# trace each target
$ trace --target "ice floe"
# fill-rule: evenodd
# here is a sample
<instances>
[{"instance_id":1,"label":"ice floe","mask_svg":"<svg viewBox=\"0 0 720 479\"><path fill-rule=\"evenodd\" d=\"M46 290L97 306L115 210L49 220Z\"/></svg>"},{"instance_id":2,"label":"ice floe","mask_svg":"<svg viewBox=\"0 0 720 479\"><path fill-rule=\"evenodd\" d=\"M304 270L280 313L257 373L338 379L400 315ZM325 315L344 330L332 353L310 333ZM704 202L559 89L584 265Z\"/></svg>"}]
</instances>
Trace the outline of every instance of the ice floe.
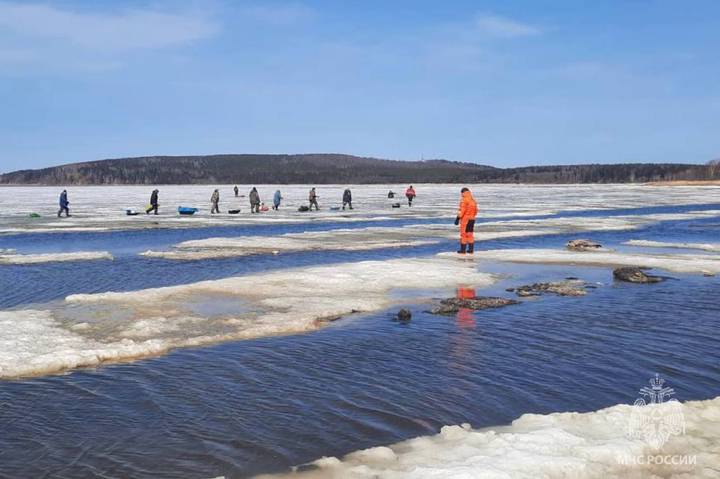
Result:
<instances>
[{"instance_id":1,"label":"ice floe","mask_svg":"<svg viewBox=\"0 0 720 479\"><path fill-rule=\"evenodd\" d=\"M474 257L480 259L487 259L512 262L525 263L554 264L573 264L595 266L637 266L664 269L670 271L686 273L705 273L716 274L720 273L720 256L716 255L684 254L660 254L628 253L612 251L593 251L583 252L549 249L502 249L494 250L476 251ZM450 256L445 253L440 256Z\"/></svg>"},{"instance_id":2,"label":"ice floe","mask_svg":"<svg viewBox=\"0 0 720 479\"><path fill-rule=\"evenodd\" d=\"M84 252L52 253L34 254L19 254L12 252L5 253L0 250L0 264L33 264L53 262L87 261L94 260L112 260L113 256L108 251Z\"/></svg>"},{"instance_id":3,"label":"ice floe","mask_svg":"<svg viewBox=\"0 0 720 479\"><path fill-rule=\"evenodd\" d=\"M376 311L390 306L399 300L389 293L394 290L404 291L403 301L428 299L436 290L454 287L460 284L484 286L494 282L493 276L476 271L474 264L435 257L349 263L302 268L130 292L71 295L61 306L45 309L0 312L0 377L41 375L81 366L93 366L108 361L128 360L159 354L176 347L200 345L224 341L316 330L330 320L356 312Z\"/></svg>"},{"instance_id":4,"label":"ice floe","mask_svg":"<svg viewBox=\"0 0 720 479\"><path fill-rule=\"evenodd\" d=\"M705 479L717 478L720 465L718 442L720 435L720 397L711 400L680 403L674 401L645 406L619 405L588 413L554 413L546 415L525 414L508 426L474 430L468 424L443 427L438 435L415 438L388 446L380 446L351 453L342 458L324 457L304 466L304 472L258 476L266 479L292 477L300 479L371 479L449 478L516 479L559 478L586 479L625 478ZM659 417L681 412L684 423L684 432L670 435L661 447L656 447L640 435L627 434L640 407L652 409L652 413Z\"/></svg>"},{"instance_id":5,"label":"ice floe","mask_svg":"<svg viewBox=\"0 0 720 479\"><path fill-rule=\"evenodd\" d=\"M353 251L360 251L389 248L410 247L434 244L447 239L458 239L457 226L449 225L410 225L402 227L373 227L353 229L339 229L286 234L274 236L219 237L187 241L176 244L172 249L165 251L150 250L140 254L147 257L181 260L194 260L243 256L257 254L274 254L301 251L330 251L334 250ZM510 230L508 231L478 231L475 236L477 241L505 238L552 234L554 230Z\"/></svg>"},{"instance_id":6,"label":"ice floe","mask_svg":"<svg viewBox=\"0 0 720 479\"><path fill-rule=\"evenodd\" d=\"M348 229L285 234L278 236L268 236L222 237L188 241L177 244L170 251L147 251L140 254L149 257L182 260L190 260L231 257L258 254L303 251L329 251L333 250L360 251L387 248L409 247L438 243L438 239L423 239L410 233L404 235L399 234L398 230L378 228Z\"/></svg>"},{"instance_id":7,"label":"ice floe","mask_svg":"<svg viewBox=\"0 0 720 479\"><path fill-rule=\"evenodd\" d=\"M644 247L661 248L694 249L715 252L720 252L720 243L689 243L667 242L647 240L630 240L624 243L624 244L632 246Z\"/></svg>"}]
</instances>

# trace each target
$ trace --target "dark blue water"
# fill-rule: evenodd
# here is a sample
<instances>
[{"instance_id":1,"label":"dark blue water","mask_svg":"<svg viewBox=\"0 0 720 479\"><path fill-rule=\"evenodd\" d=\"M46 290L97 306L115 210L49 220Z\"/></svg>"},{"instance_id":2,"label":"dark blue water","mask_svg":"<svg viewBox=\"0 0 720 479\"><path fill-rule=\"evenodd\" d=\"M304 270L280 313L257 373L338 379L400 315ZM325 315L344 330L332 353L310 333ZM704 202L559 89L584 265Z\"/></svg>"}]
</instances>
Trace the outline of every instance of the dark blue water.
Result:
<instances>
[{"instance_id":1,"label":"dark blue water","mask_svg":"<svg viewBox=\"0 0 720 479\"><path fill-rule=\"evenodd\" d=\"M720 302L720 279L676 274L661 284L639 285L612 282L611 268L580 268L569 266L524 266L482 262L480 269L513 276L477 294L509 295L504 288L538 280L558 280L570 275L600 284L580 298L545 297L506 308L448 317L425 314L426 305L410 304L414 320L404 325L391 320L392 311L343 319L320 332L230 343L205 348L178 350L165 357L44 378L0 383L0 477L165 477L169 478L246 477L259 472L279 471L324 455L340 455L354 450L437 432L441 425L468 422L477 427L505 424L525 412L589 411L619 403L631 403L650 377L659 372L675 390L679 400L704 399L720 395ZM3 288L32 289L2 301L5 307L53 299L74 292L136 289L296 265L429 254L455 245L449 242L434 246L356 253L306 253L185 263L121 256L115 261L0 268ZM720 220L712 219L666 222L633 232L599 232L585 235L617 248L629 238L700 242L718 241ZM482 247L560 247L569 236L560 235L485 242ZM135 233L122 233L122 247L132 248ZM182 230L173 234L204 234Z\"/></svg>"}]
</instances>

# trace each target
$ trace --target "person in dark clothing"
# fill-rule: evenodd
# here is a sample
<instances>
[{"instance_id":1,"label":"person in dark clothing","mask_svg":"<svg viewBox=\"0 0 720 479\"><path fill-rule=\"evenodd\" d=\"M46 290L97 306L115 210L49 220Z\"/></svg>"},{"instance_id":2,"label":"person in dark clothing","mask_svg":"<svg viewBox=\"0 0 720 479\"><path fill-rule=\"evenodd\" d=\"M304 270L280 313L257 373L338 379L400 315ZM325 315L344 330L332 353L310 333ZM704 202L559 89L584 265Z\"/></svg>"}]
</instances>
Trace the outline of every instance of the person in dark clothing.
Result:
<instances>
[{"instance_id":1,"label":"person in dark clothing","mask_svg":"<svg viewBox=\"0 0 720 479\"><path fill-rule=\"evenodd\" d=\"M146 210L146 214L148 214L152 211L156 216L158 213L158 209L159 205L158 200L159 191L160 190L156 189L152 191L150 201L150 207Z\"/></svg>"},{"instance_id":2,"label":"person in dark clothing","mask_svg":"<svg viewBox=\"0 0 720 479\"><path fill-rule=\"evenodd\" d=\"M251 213L259 213L260 211L260 203L261 203L258 191L254 186L249 194L249 198L251 207Z\"/></svg>"},{"instance_id":3,"label":"person in dark clothing","mask_svg":"<svg viewBox=\"0 0 720 479\"><path fill-rule=\"evenodd\" d=\"M212 195L211 196L211 214L220 213L219 206L219 202L220 198L218 189L215 189Z\"/></svg>"},{"instance_id":4,"label":"person in dark clothing","mask_svg":"<svg viewBox=\"0 0 720 479\"><path fill-rule=\"evenodd\" d=\"M342 209L345 210L346 205L349 205L349 209L351 210L353 209L352 202L352 196L351 191L350 189L346 189L343 194L343 202Z\"/></svg>"},{"instance_id":5,"label":"person in dark clothing","mask_svg":"<svg viewBox=\"0 0 720 479\"><path fill-rule=\"evenodd\" d=\"M390 199L393 199L395 197L395 193L393 191L389 191L387 196L389 200Z\"/></svg>"},{"instance_id":6,"label":"person in dark clothing","mask_svg":"<svg viewBox=\"0 0 720 479\"><path fill-rule=\"evenodd\" d=\"M64 210L65 213L67 218L71 216L69 212L69 203L66 190L63 190L60 195L59 200L59 206L60 208L57 215L59 218Z\"/></svg>"},{"instance_id":7,"label":"person in dark clothing","mask_svg":"<svg viewBox=\"0 0 720 479\"><path fill-rule=\"evenodd\" d=\"M235 197L238 197L239 193L239 189L237 185L234 187L234 191Z\"/></svg>"},{"instance_id":8,"label":"person in dark clothing","mask_svg":"<svg viewBox=\"0 0 720 479\"><path fill-rule=\"evenodd\" d=\"M309 210L312 211L312 207L315 206L317 212L318 210L319 212L319 206L318 206L316 190L314 187L310 190L309 195Z\"/></svg>"}]
</instances>

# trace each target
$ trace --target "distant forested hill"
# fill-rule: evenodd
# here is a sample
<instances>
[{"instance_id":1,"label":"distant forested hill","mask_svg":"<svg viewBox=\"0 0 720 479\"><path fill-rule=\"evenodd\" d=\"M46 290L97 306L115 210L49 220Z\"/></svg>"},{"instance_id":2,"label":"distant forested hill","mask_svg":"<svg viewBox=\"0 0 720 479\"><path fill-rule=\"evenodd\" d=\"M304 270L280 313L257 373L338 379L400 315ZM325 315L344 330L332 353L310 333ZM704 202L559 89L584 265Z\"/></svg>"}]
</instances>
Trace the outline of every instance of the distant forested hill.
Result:
<instances>
[{"instance_id":1,"label":"distant forested hill","mask_svg":"<svg viewBox=\"0 0 720 479\"><path fill-rule=\"evenodd\" d=\"M0 175L0 184L72 185L119 184L367 184L394 183L610 183L720 179L720 166L716 161L703 165L673 164L635 164L544 166L515 168L497 168L488 166L442 160L410 161L396 161L336 154L261 155L248 154L232 155L190 156L161 156L112 159L70 164L35 170L22 170Z\"/></svg>"}]
</instances>

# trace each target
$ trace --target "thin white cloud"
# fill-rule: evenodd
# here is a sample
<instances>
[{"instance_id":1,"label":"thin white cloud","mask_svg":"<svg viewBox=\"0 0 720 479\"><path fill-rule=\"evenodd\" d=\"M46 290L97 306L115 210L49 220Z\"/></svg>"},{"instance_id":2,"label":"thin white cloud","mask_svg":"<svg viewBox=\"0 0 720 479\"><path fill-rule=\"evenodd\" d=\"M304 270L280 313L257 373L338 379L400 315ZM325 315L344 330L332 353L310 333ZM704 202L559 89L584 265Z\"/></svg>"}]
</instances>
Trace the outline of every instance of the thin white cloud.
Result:
<instances>
[{"instance_id":1,"label":"thin white cloud","mask_svg":"<svg viewBox=\"0 0 720 479\"><path fill-rule=\"evenodd\" d=\"M485 14L476 16L475 25L478 31L491 36L503 38L512 38L530 36L542 33L538 27L501 16L490 14Z\"/></svg>"},{"instance_id":2,"label":"thin white cloud","mask_svg":"<svg viewBox=\"0 0 720 479\"><path fill-rule=\"evenodd\" d=\"M316 16L316 12L309 7L304 5L291 3L291 4L260 5L248 7L243 10L244 14L252 20L267 24L281 26L295 24L307 21Z\"/></svg>"},{"instance_id":3,"label":"thin white cloud","mask_svg":"<svg viewBox=\"0 0 720 479\"><path fill-rule=\"evenodd\" d=\"M195 12L181 13L169 13L152 10L128 10L110 13L90 13L57 8L51 5L39 4L0 2L0 30L7 41L21 42L25 44L29 42L35 45L50 44L56 48L59 42L77 48L92 50L114 51L161 48L192 43L211 36L217 32L218 26L208 17Z\"/></svg>"}]
</instances>

